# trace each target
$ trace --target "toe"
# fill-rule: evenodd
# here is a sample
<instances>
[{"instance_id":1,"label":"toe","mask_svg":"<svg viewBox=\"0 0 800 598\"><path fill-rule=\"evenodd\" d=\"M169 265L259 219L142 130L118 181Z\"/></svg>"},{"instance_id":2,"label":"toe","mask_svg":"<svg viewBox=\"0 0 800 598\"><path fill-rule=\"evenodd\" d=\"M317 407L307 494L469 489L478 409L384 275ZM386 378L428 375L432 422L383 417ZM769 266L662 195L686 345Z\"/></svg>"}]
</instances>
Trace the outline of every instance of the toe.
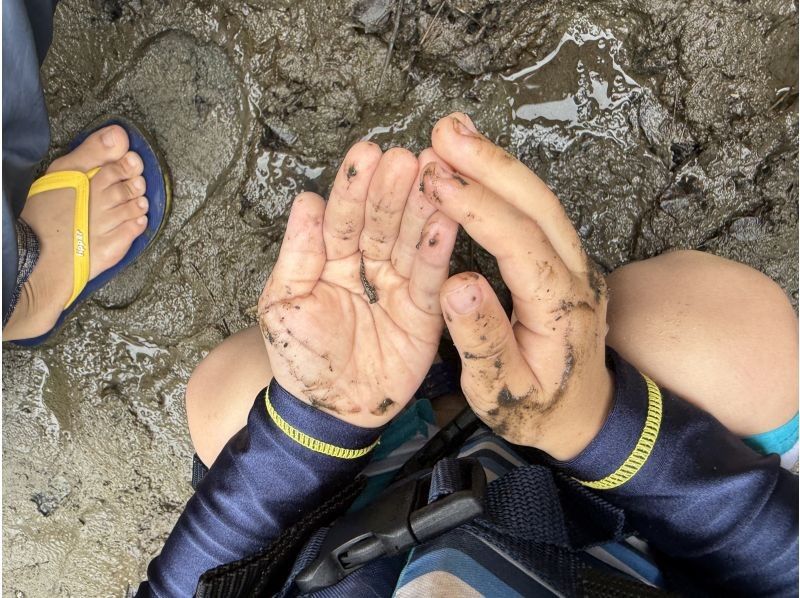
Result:
<instances>
[{"instance_id":1,"label":"toe","mask_svg":"<svg viewBox=\"0 0 800 598\"><path fill-rule=\"evenodd\" d=\"M124 250L120 256L120 259L128 249L134 240L145 231L147 225L148 219L146 215L141 214L134 219L128 220L119 225L116 229L110 231L109 235L113 235L114 239L114 243L121 244Z\"/></svg>"},{"instance_id":2,"label":"toe","mask_svg":"<svg viewBox=\"0 0 800 598\"><path fill-rule=\"evenodd\" d=\"M144 177L138 176L133 178L124 180L111 185L102 191L103 203L110 208L115 207L133 199L138 198L143 196L146 190L146 185Z\"/></svg>"},{"instance_id":3,"label":"toe","mask_svg":"<svg viewBox=\"0 0 800 598\"><path fill-rule=\"evenodd\" d=\"M101 168L99 172L93 177L93 182L101 189L105 189L122 181L135 178L141 175L143 171L143 163L140 157L134 152L127 152L122 158Z\"/></svg>"},{"instance_id":4,"label":"toe","mask_svg":"<svg viewBox=\"0 0 800 598\"><path fill-rule=\"evenodd\" d=\"M126 221L101 236L96 248L92 250L92 269L96 275L114 266L125 256L134 240L146 230L147 216L140 216L135 219Z\"/></svg>"},{"instance_id":5,"label":"toe","mask_svg":"<svg viewBox=\"0 0 800 598\"><path fill-rule=\"evenodd\" d=\"M148 209L148 201L146 197L140 197L125 202L109 211L109 216L107 220L107 226L102 228L109 231L115 229L120 225L129 221L134 221L146 214Z\"/></svg>"},{"instance_id":6,"label":"toe","mask_svg":"<svg viewBox=\"0 0 800 598\"><path fill-rule=\"evenodd\" d=\"M123 170L125 178L132 178L140 175L143 173L144 167L142 159L137 153L130 151L125 154L118 162Z\"/></svg>"},{"instance_id":7,"label":"toe","mask_svg":"<svg viewBox=\"0 0 800 598\"><path fill-rule=\"evenodd\" d=\"M98 212L97 215L93 215L92 225L96 234L103 235L114 230L120 225L128 221L135 220L140 217L147 214L149 204L147 198L142 196L127 200L113 207L109 207Z\"/></svg>"},{"instance_id":8,"label":"toe","mask_svg":"<svg viewBox=\"0 0 800 598\"><path fill-rule=\"evenodd\" d=\"M53 162L48 170L52 171L65 170L75 170L86 171L118 160L125 155L129 147L129 140L127 134L123 128L117 125L112 125L98 130L87 137L77 148Z\"/></svg>"}]
</instances>

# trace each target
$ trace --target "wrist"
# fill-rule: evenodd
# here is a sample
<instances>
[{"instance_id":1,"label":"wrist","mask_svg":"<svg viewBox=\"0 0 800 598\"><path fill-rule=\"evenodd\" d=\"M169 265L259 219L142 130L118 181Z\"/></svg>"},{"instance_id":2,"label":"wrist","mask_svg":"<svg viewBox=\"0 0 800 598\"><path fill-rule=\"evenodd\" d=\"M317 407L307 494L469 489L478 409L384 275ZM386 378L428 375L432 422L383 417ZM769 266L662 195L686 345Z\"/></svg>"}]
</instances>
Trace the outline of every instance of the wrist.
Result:
<instances>
[{"instance_id":1,"label":"wrist","mask_svg":"<svg viewBox=\"0 0 800 598\"><path fill-rule=\"evenodd\" d=\"M645 465L656 446L660 431L662 416L665 410L661 391L655 383L626 362L612 348L607 349L608 364L613 373L614 385L614 395L611 409L600 431L587 447L572 459L556 461L555 465L587 486L605 490L617 488L632 479Z\"/></svg>"},{"instance_id":2,"label":"wrist","mask_svg":"<svg viewBox=\"0 0 800 598\"><path fill-rule=\"evenodd\" d=\"M375 398L370 401L363 397L359 396L355 387L348 387L340 381L334 382L330 388L323 392L319 390L311 391L300 381L291 376L283 375L276 371L273 375L276 383L296 400L320 412L354 427L379 431L393 419L405 404L400 405L394 401L386 399L381 401ZM376 407L370 408L365 406L370 403L375 403Z\"/></svg>"},{"instance_id":3,"label":"wrist","mask_svg":"<svg viewBox=\"0 0 800 598\"><path fill-rule=\"evenodd\" d=\"M370 453L382 431L383 427L361 427L341 419L302 400L281 385L274 377L268 388L264 391L263 406L268 417L284 436L291 440L294 445L299 445L315 452L346 459L362 457Z\"/></svg>"},{"instance_id":4,"label":"wrist","mask_svg":"<svg viewBox=\"0 0 800 598\"><path fill-rule=\"evenodd\" d=\"M614 374L604 363L602 367L594 376L587 377L573 400L567 402L558 412L557 419L547 424L547 429L537 441L535 447L559 461L568 461L580 455L598 435L604 426L613 405L614 389Z\"/></svg>"}]
</instances>

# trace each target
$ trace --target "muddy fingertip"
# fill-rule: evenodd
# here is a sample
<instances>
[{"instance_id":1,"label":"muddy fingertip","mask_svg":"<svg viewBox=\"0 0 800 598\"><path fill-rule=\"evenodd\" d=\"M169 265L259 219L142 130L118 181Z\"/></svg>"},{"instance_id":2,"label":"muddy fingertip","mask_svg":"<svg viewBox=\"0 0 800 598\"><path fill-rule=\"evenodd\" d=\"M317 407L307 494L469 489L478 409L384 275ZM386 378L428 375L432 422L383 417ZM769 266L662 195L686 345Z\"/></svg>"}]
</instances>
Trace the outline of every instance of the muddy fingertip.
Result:
<instances>
[{"instance_id":1,"label":"muddy fingertip","mask_svg":"<svg viewBox=\"0 0 800 598\"><path fill-rule=\"evenodd\" d=\"M432 162L425 167L421 181L420 189L428 200L435 206L439 206L442 204L443 194L449 192L449 187L463 188L468 182L460 175L442 163Z\"/></svg>"},{"instance_id":2,"label":"muddy fingertip","mask_svg":"<svg viewBox=\"0 0 800 598\"><path fill-rule=\"evenodd\" d=\"M359 141L352 146L348 151L344 159L340 168L340 173L344 175L345 180L349 183L365 171L370 171L376 167L382 156L382 151L378 145L370 141Z\"/></svg>"},{"instance_id":3,"label":"muddy fingertip","mask_svg":"<svg viewBox=\"0 0 800 598\"><path fill-rule=\"evenodd\" d=\"M475 273L468 272L455 275L446 281L441 290L440 297L443 311L458 316L467 315L474 312L482 305L484 297L480 276Z\"/></svg>"},{"instance_id":4,"label":"muddy fingertip","mask_svg":"<svg viewBox=\"0 0 800 598\"><path fill-rule=\"evenodd\" d=\"M448 257L452 252L454 247L459 225L454 221L441 212L438 211L431 215L424 227L417 245L417 249L425 252L431 255L435 255L441 252L445 253Z\"/></svg>"}]
</instances>

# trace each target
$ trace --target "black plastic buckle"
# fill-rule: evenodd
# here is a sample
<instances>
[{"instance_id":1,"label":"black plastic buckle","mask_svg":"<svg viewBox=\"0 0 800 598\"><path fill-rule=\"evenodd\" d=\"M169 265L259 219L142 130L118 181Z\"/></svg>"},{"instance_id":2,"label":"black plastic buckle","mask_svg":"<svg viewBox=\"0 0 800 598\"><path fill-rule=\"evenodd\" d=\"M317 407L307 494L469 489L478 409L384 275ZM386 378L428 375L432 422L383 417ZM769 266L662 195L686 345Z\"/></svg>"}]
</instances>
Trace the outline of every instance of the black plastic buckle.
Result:
<instances>
[{"instance_id":1,"label":"black plastic buckle","mask_svg":"<svg viewBox=\"0 0 800 598\"><path fill-rule=\"evenodd\" d=\"M432 469L427 470L390 486L371 504L358 512L345 515L334 523L328 533L316 559L296 576L295 583L302 593L309 593L334 585L348 575L376 558L399 554L472 520L483 513L486 484L485 472L476 458L459 459L463 470L469 473L461 476L467 486L428 504Z\"/></svg>"}]
</instances>

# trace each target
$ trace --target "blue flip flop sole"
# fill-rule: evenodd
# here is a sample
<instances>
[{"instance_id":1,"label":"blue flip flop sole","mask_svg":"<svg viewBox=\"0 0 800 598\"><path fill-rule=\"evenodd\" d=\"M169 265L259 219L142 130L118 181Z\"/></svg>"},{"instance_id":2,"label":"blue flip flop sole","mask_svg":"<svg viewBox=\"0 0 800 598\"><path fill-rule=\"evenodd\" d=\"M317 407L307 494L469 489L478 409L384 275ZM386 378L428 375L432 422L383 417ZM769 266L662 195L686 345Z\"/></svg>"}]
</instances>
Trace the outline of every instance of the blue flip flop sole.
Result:
<instances>
[{"instance_id":1,"label":"blue flip flop sole","mask_svg":"<svg viewBox=\"0 0 800 598\"><path fill-rule=\"evenodd\" d=\"M127 118L117 115L113 115L94 122L80 133L69 145L70 151L78 146L91 134L101 128L112 125L120 125L129 136L129 149L137 153L142 159L144 167L143 174L146 184L149 205L147 214L148 222L146 230L135 239L125 256L116 265L89 281L84 289L72 304L64 310L53 328L45 334L35 338L13 341L13 344L29 347L39 345L56 333L74 309L95 292L101 288L139 258L151 247L162 231L171 209L172 201L172 191L169 172L153 141L140 127Z\"/></svg>"}]
</instances>

